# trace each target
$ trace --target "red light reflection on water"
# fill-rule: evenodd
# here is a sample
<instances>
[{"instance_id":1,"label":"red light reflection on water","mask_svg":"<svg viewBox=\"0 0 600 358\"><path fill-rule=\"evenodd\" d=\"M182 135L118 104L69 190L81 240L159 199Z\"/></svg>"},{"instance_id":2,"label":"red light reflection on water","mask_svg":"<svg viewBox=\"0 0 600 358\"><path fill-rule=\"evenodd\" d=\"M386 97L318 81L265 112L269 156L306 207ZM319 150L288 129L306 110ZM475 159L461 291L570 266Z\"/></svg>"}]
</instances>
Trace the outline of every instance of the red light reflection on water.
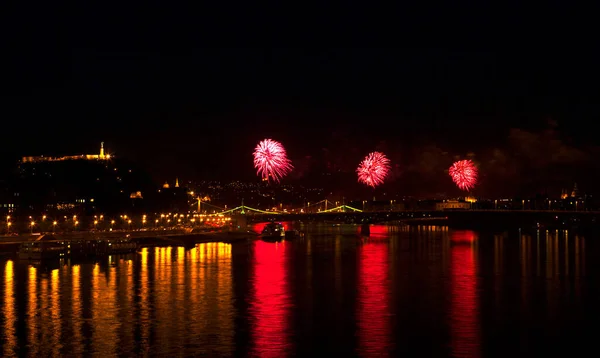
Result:
<instances>
[{"instance_id":1,"label":"red light reflection on water","mask_svg":"<svg viewBox=\"0 0 600 358\"><path fill-rule=\"evenodd\" d=\"M450 240L451 242L457 244L473 244L476 240L476 236L475 232L468 230L461 230L459 231L455 231L451 233Z\"/></svg>"},{"instance_id":2,"label":"red light reflection on water","mask_svg":"<svg viewBox=\"0 0 600 358\"><path fill-rule=\"evenodd\" d=\"M258 240L254 244L253 286L254 296L251 302L250 312L252 324L253 355L263 357L282 357L291 349L287 334L290 298L286 274L286 250L290 248L289 243L269 243Z\"/></svg>"},{"instance_id":3,"label":"red light reflection on water","mask_svg":"<svg viewBox=\"0 0 600 358\"><path fill-rule=\"evenodd\" d=\"M451 345L453 356L460 357L476 357L480 355L480 333L477 286L477 268L476 255L472 245L476 240L476 234L471 231L455 231L450 238L451 242L461 244L451 246L451 306L450 313L451 335Z\"/></svg>"},{"instance_id":4,"label":"red light reflection on water","mask_svg":"<svg viewBox=\"0 0 600 358\"><path fill-rule=\"evenodd\" d=\"M391 329L389 313L390 303L388 253L388 244L380 242L368 242L358 248L359 261L358 266L358 290L357 309L359 344L359 351L361 356L387 356L391 343Z\"/></svg>"},{"instance_id":5,"label":"red light reflection on water","mask_svg":"<svg viewBox=\"0 0 600 358\"><path fill-rule=\"evenodd\" d=\"M385 225L381 225L371 224L373 225L369 225L369 229L370 233L369 238L375 239L379 239L386 238L389 236L389 227ZM361 234L362 227L358 225L358 233Z\"/></svg>"}]
</instances>

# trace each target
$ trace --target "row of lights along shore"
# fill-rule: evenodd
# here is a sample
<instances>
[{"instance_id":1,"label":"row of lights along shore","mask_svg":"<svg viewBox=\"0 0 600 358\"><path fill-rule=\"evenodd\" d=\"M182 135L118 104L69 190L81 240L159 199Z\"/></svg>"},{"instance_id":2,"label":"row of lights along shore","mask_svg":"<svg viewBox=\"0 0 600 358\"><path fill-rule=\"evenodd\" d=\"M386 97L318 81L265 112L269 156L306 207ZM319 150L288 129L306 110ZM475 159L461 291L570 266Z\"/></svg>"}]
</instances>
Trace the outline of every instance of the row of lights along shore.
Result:
<instances>
[{"instance_id":1,"label":"row of lights along shore","mask_svg":"<svg viewBox=\"0 0 600 358\"><path fill-rule=\"evenodd\" d=\"M222 214L185 214L169 213L167 214L155 214L154 225L156 227L174 226L179 225L200 225L202 224L214 226L224 225L232 219ZM104 224L108 222L110 225L109 231L112 231L115 225L126 223L129 230L133 224L141 223L141 228L145 228L149 220L146 214L141 215L140 220L134 220L134 217L124 214L119 216L120 220L110 219L105 220L104 215L94 215L93 228L97 230L97 226ZM29 216L29 226L32 233L34 228L42 223L51 222L53 232L60 223L57 219L51 219L46 215L41 215L41 221L36 222L34 216ZM72 218L68 216L63 216L64 223L70 223L74 229L80 227L80 222L77 215L73 215ZM6 221L7 231L8 233L13 225L12 216L6 216Z\"/></svg>"}]
</instances>

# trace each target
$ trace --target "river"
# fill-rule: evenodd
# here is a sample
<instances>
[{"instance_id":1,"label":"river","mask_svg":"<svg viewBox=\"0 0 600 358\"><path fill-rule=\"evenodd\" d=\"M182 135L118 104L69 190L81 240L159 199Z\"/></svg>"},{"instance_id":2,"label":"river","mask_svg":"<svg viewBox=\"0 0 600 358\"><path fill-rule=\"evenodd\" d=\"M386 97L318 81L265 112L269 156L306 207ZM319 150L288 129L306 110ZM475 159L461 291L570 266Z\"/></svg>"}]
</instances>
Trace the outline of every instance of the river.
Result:
<instances>
[{"instance_id":1,"label":"river","mask_svg":"<svg viewBox=\"0 0 600 358\"><path fill-rule=\"evenodd\" d=\"M230 244L206 242L188 250L181 247L144 248L137 254L110 257L97 262L59 262L37 265L5 258L0 261L0 356L19 356L252 356L271 357L331 355L369 357L373 356L500 357L519 355L579 354L595 347L600 281L597 261L600 249L597 238L578 236L565 231L483 232L436 227L372 226L369 239L358 236L358 226L323 224L295 225L307 233L303 239L273 243L252 241Z\"/></svg>"}]
</instances>

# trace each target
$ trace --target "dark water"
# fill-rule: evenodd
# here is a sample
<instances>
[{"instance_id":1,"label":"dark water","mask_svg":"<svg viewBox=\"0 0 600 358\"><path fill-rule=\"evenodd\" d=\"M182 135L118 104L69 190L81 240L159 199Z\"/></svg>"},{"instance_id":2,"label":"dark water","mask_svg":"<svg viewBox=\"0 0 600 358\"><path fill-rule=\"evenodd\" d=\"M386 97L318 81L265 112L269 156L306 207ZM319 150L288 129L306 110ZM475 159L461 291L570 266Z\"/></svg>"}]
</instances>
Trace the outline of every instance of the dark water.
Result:
<instances>
[{"instance_id":1,"label":"dark water","mask_svg":"<svg viewBox=\"0 0 600 358\"><path fill-rule=\"evenodd\" d=\"M494 356L578 354L595 348L598 322L599 246L595 239L558 232L488 234L431 227L414 228L375 226L368 241L357 237L357 226L313 226L304 240L277 243L253 242L236 244L208 243L191 248L149 248L135 255L113 257L97 263L66 262L40 266L9 260L0 261L0 356L82 356L143 355L169 356L258 356L267 357L332 355L349 356Z\"/></svg>"}]
</instances>

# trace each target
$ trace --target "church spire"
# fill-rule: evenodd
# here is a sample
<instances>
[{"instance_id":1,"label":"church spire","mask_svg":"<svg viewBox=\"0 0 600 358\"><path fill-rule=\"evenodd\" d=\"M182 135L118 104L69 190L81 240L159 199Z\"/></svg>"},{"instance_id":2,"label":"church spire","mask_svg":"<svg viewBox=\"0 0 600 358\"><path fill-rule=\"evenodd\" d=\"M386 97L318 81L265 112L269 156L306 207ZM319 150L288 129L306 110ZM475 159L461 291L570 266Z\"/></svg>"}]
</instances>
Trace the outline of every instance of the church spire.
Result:
<instances>
[{"instance_id":1,"label":"church spire","mask_svg":"<svg viewBox=\"0 0 600 358\"><path fill-rule=\"evenodd\" d=\"M104 158L105 154L104 153L104 142L101 142L100 154L99 156L100 158Z\"/></svg>"},{"instance_id":2,"label":"church spire","mask_svg":"<svg viewBox=\"0 0 600 358\"><path fill-rule=\"evenodd\" d=\"M178 178L176 178L175 187L178 188L179 187L179 183Z\"/></svg>"}]
</instances>

